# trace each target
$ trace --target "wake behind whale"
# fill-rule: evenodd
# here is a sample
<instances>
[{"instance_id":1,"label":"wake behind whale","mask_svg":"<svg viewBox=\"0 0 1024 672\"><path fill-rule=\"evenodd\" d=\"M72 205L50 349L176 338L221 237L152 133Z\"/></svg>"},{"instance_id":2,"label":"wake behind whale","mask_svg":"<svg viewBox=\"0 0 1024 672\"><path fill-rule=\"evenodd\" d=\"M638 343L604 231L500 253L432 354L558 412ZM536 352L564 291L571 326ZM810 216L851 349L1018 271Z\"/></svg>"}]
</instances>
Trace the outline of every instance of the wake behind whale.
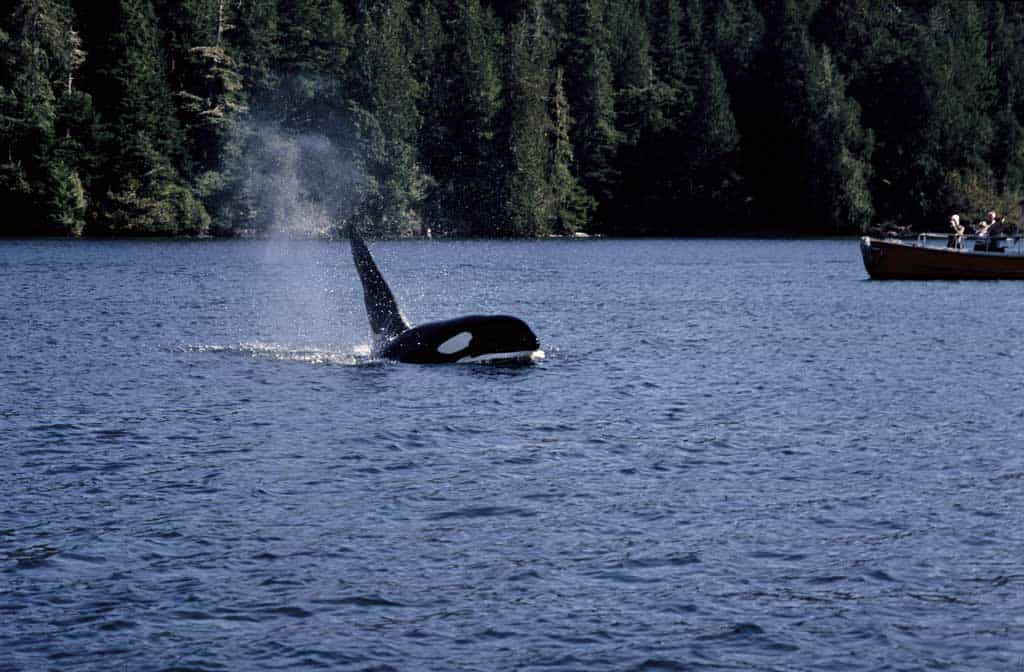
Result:
<instances>
[{"instance_id":1,"label":"wake behind whale","mask_svg":"<svg viewBox=\"0 0 1024 672\"><path fill-rule=\"evenodd\" d=\"M372 257L366 244L354 226L349 226L349 232L352 255L363 287L366 309L373 335L373 353L376 357L410 363L528 363L538 361L544 357L538 337L520 318L504 315L473 315L411 327L399 308L393 294Z\"/></svg>"}]
</instances>

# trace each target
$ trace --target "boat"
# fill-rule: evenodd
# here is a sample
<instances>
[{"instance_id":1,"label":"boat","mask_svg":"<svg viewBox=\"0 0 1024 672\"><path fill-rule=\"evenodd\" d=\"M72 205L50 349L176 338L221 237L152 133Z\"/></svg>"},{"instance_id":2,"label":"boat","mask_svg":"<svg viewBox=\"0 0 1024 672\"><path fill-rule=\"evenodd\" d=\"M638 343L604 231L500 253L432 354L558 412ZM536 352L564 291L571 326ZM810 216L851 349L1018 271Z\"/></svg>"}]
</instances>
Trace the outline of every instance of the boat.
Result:
<instances>
[{"instance_id":1,"label":"boat","mask_svg":"<svg viewBox=\"0 0 1024 672\"><path fill-rule=\"evenodd\" d=\"M999 238L975 240L975 245L961 248L945 247L947 235L921 234L914 240L880 239L868 237L861 237L860 247L865 267L872 279L963 280L1024 279L1024 238ZM973 239L965 236L965 244ZM931 241L941 240L941 246Z\"/></svg>"}]
</instances>

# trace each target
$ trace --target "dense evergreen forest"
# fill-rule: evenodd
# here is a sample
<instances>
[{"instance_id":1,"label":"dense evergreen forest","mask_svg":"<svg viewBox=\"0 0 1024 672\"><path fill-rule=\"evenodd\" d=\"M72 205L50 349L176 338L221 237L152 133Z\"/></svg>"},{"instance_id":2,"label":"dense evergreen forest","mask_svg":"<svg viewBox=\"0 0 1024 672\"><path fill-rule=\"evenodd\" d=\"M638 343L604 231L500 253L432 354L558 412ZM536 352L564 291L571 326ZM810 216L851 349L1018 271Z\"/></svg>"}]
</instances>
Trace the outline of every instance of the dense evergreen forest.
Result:
<instances>
[{"instance_id":1,"label":"dense evergreen forest","mask_svg":"<svg viewBox=\"0 0 1024 672\"><path fill-rule=\"evenodd\" d=\"M938 230L954 210L973 218L991 208L1012 214L1024 191L1024 3L961 0L39 0L2 0L0 36L0 235L318 235L347 220L380 234L528 236L582 232L622 235L698 235L772 231L805 234L853 233L880 221Z\"/></svg>"}]
</instances>

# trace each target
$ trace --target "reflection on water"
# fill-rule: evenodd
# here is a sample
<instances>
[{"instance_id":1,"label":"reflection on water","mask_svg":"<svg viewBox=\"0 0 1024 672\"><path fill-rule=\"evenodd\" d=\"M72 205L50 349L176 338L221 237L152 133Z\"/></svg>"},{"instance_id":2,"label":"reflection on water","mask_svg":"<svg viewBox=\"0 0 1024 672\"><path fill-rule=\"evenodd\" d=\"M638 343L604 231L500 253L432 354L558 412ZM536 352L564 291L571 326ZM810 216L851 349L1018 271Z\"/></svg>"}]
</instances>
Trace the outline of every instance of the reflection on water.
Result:
<instances>
[{"instance_id":1,"label":"reflection on water","mask_svg":"<svg viewBox=\"0 0 1024 672\"><path fill-rule=\"evenodd\" d=\"M523 242L407 241L375 244L374 253L412 323L473 313L515 313L534 327L548 356L532 368L369 364L369 329L346 243L0 241L0 616L0 670L616 669L857 670L899 669L1016 670L1024 656L1024 486L1020 398L1024 367L1017 283L877 283L866 280L855 241L587 241Z\"/></svg>"}]
</instances>

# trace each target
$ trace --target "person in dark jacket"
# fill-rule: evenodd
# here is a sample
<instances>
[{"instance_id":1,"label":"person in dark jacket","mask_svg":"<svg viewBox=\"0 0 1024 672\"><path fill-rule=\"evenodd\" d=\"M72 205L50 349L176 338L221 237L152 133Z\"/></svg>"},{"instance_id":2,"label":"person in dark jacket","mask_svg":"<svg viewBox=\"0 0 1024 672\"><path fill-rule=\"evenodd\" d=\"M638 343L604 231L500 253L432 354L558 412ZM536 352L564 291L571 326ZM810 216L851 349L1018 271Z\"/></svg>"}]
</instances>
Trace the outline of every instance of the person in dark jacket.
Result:
<instances>
[{"instance_id":1,"label":"person in dark jacket","mask_svg":"<svg viewBox=\"0 0 1024 672\"><path fill-rule=\"evenodd\" d=\"M954 214L950 217L949 224L949 229L950 233L947 240L947 247L950 248L958 249L962 248L962 243L964 228L960 223L960 219L958 214Z\"/></svg>"}]
</instances>

